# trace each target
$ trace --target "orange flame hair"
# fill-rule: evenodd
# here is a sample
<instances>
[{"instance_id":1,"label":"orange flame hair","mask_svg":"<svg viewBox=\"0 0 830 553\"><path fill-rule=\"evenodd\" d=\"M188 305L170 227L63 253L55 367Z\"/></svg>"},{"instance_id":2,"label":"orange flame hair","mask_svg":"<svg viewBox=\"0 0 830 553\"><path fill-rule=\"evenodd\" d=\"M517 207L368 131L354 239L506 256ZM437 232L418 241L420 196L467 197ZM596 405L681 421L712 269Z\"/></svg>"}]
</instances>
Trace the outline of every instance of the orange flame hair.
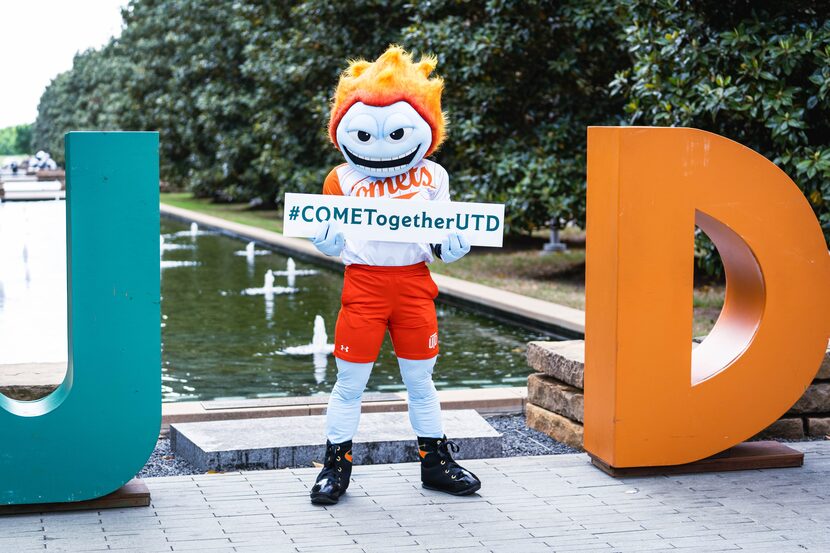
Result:
<instances>
[{"instance_id":1,"label":"orange flame hair","mask_svg":"<svg viewBox=\"0 0 830 553\"><path fill-rule=\"evenodd\" d=\"M373 62L362 60L351 61L349 66L341 75L334 94L329 124L329 133L331 141L337 146L336 131L341 119L352 105L359 102L372 106L387 106L400 101L407 101L430 126L432 131L432 144L425 155L431 155L445 139L446 118L441 109L441 94L443 90L443 80L439 77L428 78L437 65L437 59L432 55L423 56L418 63L413 62L412 56L400 47L393 44Z\"/></svg>"}]
</instances>

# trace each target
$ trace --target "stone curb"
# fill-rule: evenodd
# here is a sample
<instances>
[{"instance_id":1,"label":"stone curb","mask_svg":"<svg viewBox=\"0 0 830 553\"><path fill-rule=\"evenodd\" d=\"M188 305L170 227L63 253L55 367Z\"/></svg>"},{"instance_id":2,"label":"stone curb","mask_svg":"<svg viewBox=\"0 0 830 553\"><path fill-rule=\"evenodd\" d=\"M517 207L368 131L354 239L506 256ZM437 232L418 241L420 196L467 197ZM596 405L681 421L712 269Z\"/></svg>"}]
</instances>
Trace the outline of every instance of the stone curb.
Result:
<instances>
[{"instance_id":1,"label":"stone curb","mask_svg":"<svg viewBox=\"0 0 830 553\"><path fill-rule=\"evenodd\" d=\"M293 416L308 416L326 414L326 396L308 396L310 397L280 398L295 400L292 404L284 404L276 406L263 406L261 400L242 400L234 402L235 408L221 408L222 401L210 402L191 401L187 402L165 403L162 407L162 435L168 433L170 424L192 422L232 420ZM494 387L490 388L459 390L439 390L438 394L442 409L449 410L473 409L484 415L501 414L518 414L524 412L527 396L527 387ZM404 391L391 394L387 393L382 394L366 393L362 405L362 413L407 411L407 395ZM397 397L390 401L389 396Z\"/></svg>"}]
</instances>

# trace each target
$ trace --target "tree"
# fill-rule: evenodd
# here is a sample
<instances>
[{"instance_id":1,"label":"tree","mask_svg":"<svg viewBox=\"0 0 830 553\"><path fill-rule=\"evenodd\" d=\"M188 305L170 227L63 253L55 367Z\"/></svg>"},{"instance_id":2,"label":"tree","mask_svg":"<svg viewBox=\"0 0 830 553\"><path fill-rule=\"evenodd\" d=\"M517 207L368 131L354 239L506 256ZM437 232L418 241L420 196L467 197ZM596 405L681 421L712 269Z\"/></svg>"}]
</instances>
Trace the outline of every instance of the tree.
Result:
<instances>
[{"instance_id":1,"label":"tree","mask_svg":"<svg viewBox=\"0 0 830 553\"><path fill-rule=\"evenodd\" d=\"M246 13L248 46L243 71L254 83L252 141L260 149L254 163L262 175L261 185L252 192L267 203L278 201L285 190L319 193L327 171L343 161L330 142L326 131L329 103L340 72L345 68L347 58L376 58L389 44L400 40L400 30L410 22L411 4L405 0L359 0L349 3L309 0L283 6L266 2L251 7Z\"/></svg>"},{"instance_id":2,"label":"tree","mask_svg":"<svg viewBox=\"0 0 830 553\"><path fill-rule=\"evenodd\" d=\"M31 153L31 124L24 124L0 129L0 155L19 155Z\"/></svg>"},{"instance_id":3,"label":"tree","mask_svg":"<svg viewBox=\"0 0 830 553\"><path fill-rule=\"evenodd\" d=\"M123 55L123 47L116 41L112 41L100 50L91 49L75 55L72 69L58 75L49 84L40 99L37 119L32 129L32 145L34 150L45 150L60 164L64 164L64 134L71 130L118 130L124 128L122 122L131 107L124 92L124 81L133 69Z\"/></svg>"},{"instance_id":4,"label":"tree","mask_svg":"<svg viewBox=\"0 0 830 553\"><path fill-rule=\"evenodd\" d=\"M801 1L786 3L737 1L723 4L711 1L698 3L664 0L656 3L643 1L629 2L624 39L632 60L631 66L617 74L610 88L619 97L625 99L626 121L632 124L690 126L712 131L751 147L776 163L800 186L819 218L826 237L830 237L830 22L825 11L817 9L821 2ZM720 268L711 242L701 241L701 263L706 272L718 272Z\"/></svg>"},{"instance_id":5,"label":"tree","mask_svg":"<svg viewBox=\"0 0 830 553\"><path fill-rule=\"evenodd\" d=\"M7 127L0 130L0 155L11 155L16 154L16 131L15 127Z\"/></svg>"},{"instance_id":6,"label":"tree","mask_svg":"<svg viewBox=\"0 0 830 553\"><path fill-rule=\"evenodd\" d=\"M620 30L616 5L602 0L553 2L544 0L518 1L457 2L448 0L420 4L415 23L406 29L404 42L413 48L438 54L440 74L447 80L445 101L450 117L450 137L437 156L448 169L457 194L463 199L506 203L506 221L513 232L543 227L551 217L583 223L585 214L585 177L586 125L618 123L623 100L608 96L607 87L615 73L626 66L627 56L615 37Z\"/></svg>"},{"instance_id":7,"label":"tree","mask_svg":"<svg viewBox=\"0 0 830 553\"><path fill-rule=\"evenodd\" d=\"M347 58L373 59L393 42L417 54L434 53L440 58L437 73L446 80L444 103L450 119L449 137L435 158L449 170L454 196L460 199L505 202L509 230L517 234L544 226L550 218L585 223L586 126L603 124L686 125L711 130L746 144L779 164L803 189L830 238L830 26L826 0L795 0L785 3L768 0L584 0L434 0L430 2L359 0L347 3L318 0L218 0L207 7L197 0L132 0L124 11L123 35L102 48L77 54L72 70L57 76L44 92L33 132L34 147L48 150L62 162L64 133L71 129L159 130L162 179L220 201L248 201L272 208L286 190L318 192L327 170L343 161L326 136L329 100ZM701 264L709 273L718 271L711 245L701 240Z\"/></svg>"}]
</instances>

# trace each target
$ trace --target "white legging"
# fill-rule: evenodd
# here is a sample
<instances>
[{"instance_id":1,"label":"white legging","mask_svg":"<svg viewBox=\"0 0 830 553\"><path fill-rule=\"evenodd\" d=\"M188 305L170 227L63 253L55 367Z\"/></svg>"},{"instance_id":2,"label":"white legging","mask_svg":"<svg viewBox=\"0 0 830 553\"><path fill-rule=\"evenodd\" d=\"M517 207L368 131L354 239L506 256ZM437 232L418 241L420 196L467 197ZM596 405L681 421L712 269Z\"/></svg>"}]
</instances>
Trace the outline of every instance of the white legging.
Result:
<instances>
[{"instance_id":1,"label":"white legging","mask_svg":"<svg viewBox=\"0 0 830 553\"><path fill-rule=\"evenodd\" d=\"M333 388L328 405L326 431L328 440L335 444L352 440L357 430L361 411L361 399L374 363L354 363L335 358L338 370L337 381ZM400 371L408 392L409 419L416 436L440 438L444 435L442 426L440 404L432 378L436 357L424 360L413 360L398 358Z\"/></svg>"}]
</instances>

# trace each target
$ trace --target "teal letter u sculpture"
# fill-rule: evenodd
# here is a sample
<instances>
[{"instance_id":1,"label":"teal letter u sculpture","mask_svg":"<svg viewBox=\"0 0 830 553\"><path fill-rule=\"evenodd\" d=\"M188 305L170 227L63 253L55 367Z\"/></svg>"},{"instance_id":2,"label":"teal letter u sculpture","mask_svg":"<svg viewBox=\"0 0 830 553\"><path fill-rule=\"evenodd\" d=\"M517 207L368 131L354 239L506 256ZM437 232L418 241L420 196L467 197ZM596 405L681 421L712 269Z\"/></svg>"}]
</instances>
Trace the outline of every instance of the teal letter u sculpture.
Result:
<instances>
[{"instance_id":1,"label":"teal letter u sculpture","mask_svg":"<svg viewBox=\"0 0 830 553\"><path fill-rule=\"evenodd\" d=\"M51 395L33 402L16 401L0 394L0 505L79 501L100 497L118 489L140 470L152 452L158 436L161 419L161 404L158 133L145 132L71 132L66 135L67 182L68 368L64 381Z\"/></svg>"}]
</instances>

